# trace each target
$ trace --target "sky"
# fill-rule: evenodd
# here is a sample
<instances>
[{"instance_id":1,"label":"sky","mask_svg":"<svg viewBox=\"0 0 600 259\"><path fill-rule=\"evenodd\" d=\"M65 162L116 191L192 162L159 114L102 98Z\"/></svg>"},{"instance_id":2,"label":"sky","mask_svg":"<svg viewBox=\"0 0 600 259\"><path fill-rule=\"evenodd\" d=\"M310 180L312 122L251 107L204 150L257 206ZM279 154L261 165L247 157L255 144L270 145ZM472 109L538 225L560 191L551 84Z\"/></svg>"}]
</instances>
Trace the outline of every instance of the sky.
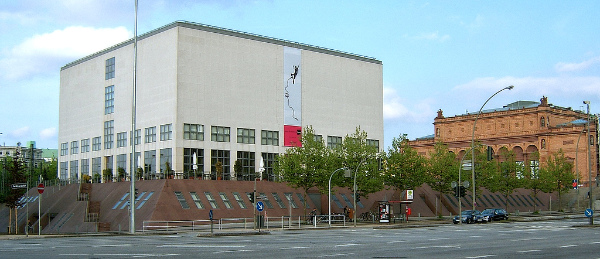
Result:
<instances>
[{"instance_id":1,"label":"sky","mask_svg":"<svg viewBox=\"0 0 600 259\"><path fill-rule=\"evenodd\" d=\"M179 20L194 22L333 49L376 58L383 63L384 150L389 147L393 139L405 134L411 139L433 134L433 121L440 108L447 117L478 111L488 98L504 87L514 84L514 89L502 91L487 103L483 109L497 108L519 100L538 101L546 95L550 104L586 111L583 100L590 100L590 114L600 113L600 1L560 1L556 0L522 1L479 1L475 0L453 1L349 1L201 0L138 0L138 35ZM0 4L0 131L0 144L14 146L18 142L36 141L36 147L56 149L58 145L58 110L61 66L131 38L134 34L134 0L3 0Z\"/></svg>"}]
</instances>

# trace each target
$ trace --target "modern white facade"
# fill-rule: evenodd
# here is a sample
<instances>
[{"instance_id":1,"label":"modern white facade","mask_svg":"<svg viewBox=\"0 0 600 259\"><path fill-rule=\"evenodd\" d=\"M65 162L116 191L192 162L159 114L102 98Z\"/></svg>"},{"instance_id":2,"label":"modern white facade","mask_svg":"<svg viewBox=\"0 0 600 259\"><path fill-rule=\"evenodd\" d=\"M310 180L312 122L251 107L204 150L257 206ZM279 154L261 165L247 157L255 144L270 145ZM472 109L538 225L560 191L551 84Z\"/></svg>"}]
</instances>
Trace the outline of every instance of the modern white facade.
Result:
<instances>
[{"instance_id":1,"label":"modern white facade","mask_svg":"<svg viewBox=\"0 0 600 259\"><path fill-rule=\"evenodd\" d=\"M205 178L252 179L251 173L257 172L262 156L266 170L264 177L272 180L271 165L277 154L282 154L288 146L295 145L298 137L296 130L309 126L329 144L334 145L345 136L353 133L358 126L367 133L372 144L383 145L383 97L382 62L373 58L277 39L189 22L175 22L138 37L137 72L136 152L139 159L138 166L146 169L145 178L166 172L165 161L169 163L176 176L190 176L196 163L197 173ZM103 169L112 169L116 177L119 166L130 172L132 113L134 43L130 40L61 67L59 131L59 178L80 178L82 174L102 174ZM239 160L245 173L234 176L234 162ZM223 164L223 173L215 175L217 160Z\"/></svg>"}]
</instances>

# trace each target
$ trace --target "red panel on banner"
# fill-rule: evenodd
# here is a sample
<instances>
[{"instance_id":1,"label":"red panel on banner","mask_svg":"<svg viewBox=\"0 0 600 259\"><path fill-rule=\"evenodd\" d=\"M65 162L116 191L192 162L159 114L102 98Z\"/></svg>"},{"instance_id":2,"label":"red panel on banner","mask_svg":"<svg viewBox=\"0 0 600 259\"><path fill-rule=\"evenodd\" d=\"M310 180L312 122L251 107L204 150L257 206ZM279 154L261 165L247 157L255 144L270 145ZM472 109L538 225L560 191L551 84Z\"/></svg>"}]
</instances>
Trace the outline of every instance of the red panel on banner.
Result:
<instances>
[{"instance_id":1,"label":"red panel on banner","mask_svg":"<svg viewBox=\"0 0 600 259\"><path fill-rule=\"evenodd\" d=\"M284 125L284 146L300 147L302 145L301 142L301 137L302 127L298 126Z\"/></svg>"}]
</instances>

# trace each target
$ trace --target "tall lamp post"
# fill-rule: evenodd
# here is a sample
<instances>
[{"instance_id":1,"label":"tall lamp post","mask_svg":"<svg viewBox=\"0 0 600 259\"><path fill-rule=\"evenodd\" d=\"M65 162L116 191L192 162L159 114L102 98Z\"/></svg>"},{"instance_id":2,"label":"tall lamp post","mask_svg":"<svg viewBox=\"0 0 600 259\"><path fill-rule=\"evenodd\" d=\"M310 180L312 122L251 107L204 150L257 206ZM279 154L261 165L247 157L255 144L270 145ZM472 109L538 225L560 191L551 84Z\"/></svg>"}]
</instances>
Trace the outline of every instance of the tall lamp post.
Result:
<instances>
[{"instance_id":1,"label":"tall lamp post","mask_svg":"<svg viewBox=\"0 0 600 259\"><path fill-rule=\"evenodd\" d=\"M514 86L510 85L498 91L488 98L479 110L474 121L474 123L472 133L471 150L474 150L476 122L480 115L482 110L484 107L489 101L491 99L499 93L503 91L504 90L510 90L514 88ZM476 208L476 196L475 175L475 152L471 151L472 159L472 165L471 169L472 173L472 183L473 187L472 192L472 200L473 210L477 209Z\"/></svg>"},{"instance_id":2,"label":"tall lamp post","mask_svg":"<svg viewBox=\"0 0 600 259\"><path fill-rule=\"evenodd\" d=\"M330 175L328 187L328 216L329 228L331 228L331 184L332 176L338 171L343 169L347 171L348 171L348 168L344 167L336 169L331 175Z\"/></svg>"},{"instance_id":3,"label":"tall lamp post","mask_svg":"<svg viewBox=\"0 0 600 259\"><path fill-rule=\"evenodd\" d=\"M366 162L366 158L365 158L361 160L356 169L354 174L353 193L354 194L353 201L354 211L353 215L354 227L358 226L357 225L356 215L357 213L357 183L356 185L357 172L361 165L365 162Z\"/></svg>"},{"instance_id":4,"label":"tall lamp post","mask_svg":"<svg viewBox=\"0 0 600 259\"><path fill-rule=\"evenodd\" d=\"M134 138L131 140L132 152L130 158L131 167L130 172L130 204L129 209L130 207L129 232L131 234L135 234L135 170L138 168L134 168L134 164L136 164L135 138L136 124L136 108L137 76L137 22L138 2L139 1L135 0L135 13L134 36L134 57L133 72L132 107L132 125L131 138Z\"/></svg>"},{"instance_id":5,"label":"tall lamp post","mask_svg":"<svg viewBox=\"0 0 600 259\"><path fill-rule=\"evenodd\" d=\"M589 196L589 208L593 210L593 191L592 193L593 188L591 174L591 144L589 141L591 136L590 131L590 101L583 101L583 103L587 105L587 138L588 160L588 174ZM589 224L593 226L593 216L589 216Z\"/></svg>"}]
</instances>

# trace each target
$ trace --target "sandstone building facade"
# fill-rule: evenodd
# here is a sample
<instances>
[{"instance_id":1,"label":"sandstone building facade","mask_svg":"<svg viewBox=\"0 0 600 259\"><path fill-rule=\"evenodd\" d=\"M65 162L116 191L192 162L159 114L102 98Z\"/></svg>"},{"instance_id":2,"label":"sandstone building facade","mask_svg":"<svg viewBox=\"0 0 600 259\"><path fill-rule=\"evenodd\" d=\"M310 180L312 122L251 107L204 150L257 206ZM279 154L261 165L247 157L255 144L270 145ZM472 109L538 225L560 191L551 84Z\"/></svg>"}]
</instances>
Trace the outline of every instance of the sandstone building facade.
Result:
<instances>
[{"instance_id":1,"label":"sandstone building facade","mask_svg":"<svg viewBox=\"0 0 600 259\"><path fill-rule=\"evenodd\" d=\"M590 114L590 135L586 134L588 116L585 112L557 106L548 103L547 97L542 97L540 102L526 101L518 101L499 108L482 111L477 120L474 135L475 140L492 148L495 158L498 158L502 150L513 151L517 160L528 166L536 167L546 162L551 155L562 150L567 158L574 163L574 173L579 180L579 184L588 185L590 181L588 171L588 146L591 150L591 174L593 183L598 173L598 118ZM469 150L473 134L473 127L477 112L449 117L444 116L440 109L437 116L434 120L434 134L411 141L411 146L415 147L421 155L425 155L432 151L435 143L442 142L448 145L450 151L455 152L460 159ZM539 151L539 160L535 155Z\"/></svg>"}]
</instances>

